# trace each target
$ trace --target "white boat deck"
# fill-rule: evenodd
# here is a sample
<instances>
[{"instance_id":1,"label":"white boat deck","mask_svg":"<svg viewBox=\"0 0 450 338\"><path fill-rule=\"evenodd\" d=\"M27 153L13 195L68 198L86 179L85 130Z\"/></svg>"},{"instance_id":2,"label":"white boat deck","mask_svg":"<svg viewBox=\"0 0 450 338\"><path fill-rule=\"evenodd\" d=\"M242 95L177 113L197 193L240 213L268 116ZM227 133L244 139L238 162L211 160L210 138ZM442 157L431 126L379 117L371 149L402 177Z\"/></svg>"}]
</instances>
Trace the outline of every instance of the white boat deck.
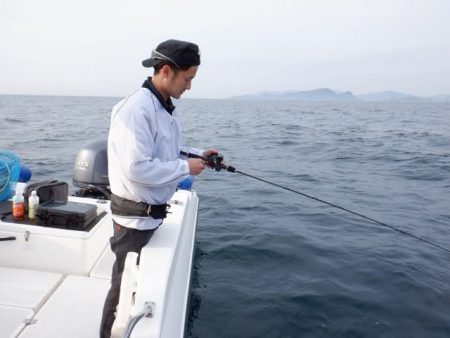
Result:
<instances>
[{"instance_id":1,"label":"white boat deck","mask_svg":"<svg viewBox=\"0 0 450 338\"><path fill-rule=\"evenodd\" d=\"M109 289L111 272L114 256L109 247L109 238L112 233L111 217L108 213L90 232L55 229L0 221L0 237L16 236L16 240L0 242L0 337L41 338L80 338L98 337L99 327L104 300ZM170 215L141 252L140 266L138 270L136 292L130 315L134 315L140 312L145 302L151 301L155 303L154 315L149 318L143 318L134 329L131 337L180 337L184 335L185 318L192 264L198 202L195 192L179 191L174 196ZM100 211L109 209L108 204L99 204ZM84 203L97 203L97 201L82 199ZM80 201L80 197L70 199Z\"/></svg>"},{"instance_id":2,"label":"white boat deck","mask_svg":"<svg viewBox=\"0 0 450 338\"><path fill-rule=\"evenodd\" d=\"M63 278L62 274L10 268L2 268L0 270L0 332L2 332L2 337L13 337L20 333L26 325L27 322L31 321L34 316L48 299L59 285Z\"/></svg>"},{"instance_id":3,"label":"white boat deck","mask_svg":"<svg viewBox=\"0 0 450 338\"><path fill-rule=\"evenodd\" d=\"M109 280L105 279L70 275L64 278L61 274L20 269L0 268L0 290L0 331L3 337L65 337L69 338L82 337L98 337L98 329L104 300L109 287Z\"/></svg>"}]
</instances>

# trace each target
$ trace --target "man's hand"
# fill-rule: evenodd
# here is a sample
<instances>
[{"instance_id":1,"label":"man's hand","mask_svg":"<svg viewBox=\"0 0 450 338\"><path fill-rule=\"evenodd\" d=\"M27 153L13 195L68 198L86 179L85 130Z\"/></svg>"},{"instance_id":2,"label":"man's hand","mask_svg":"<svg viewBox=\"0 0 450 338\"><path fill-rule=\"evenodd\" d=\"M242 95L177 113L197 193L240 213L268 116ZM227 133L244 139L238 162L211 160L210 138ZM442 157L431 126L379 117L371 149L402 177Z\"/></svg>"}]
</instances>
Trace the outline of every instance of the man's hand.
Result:
<instances>
[{"instance_id":1,"label":"man's hand","mask_svg":"<svg viewBox=\"0 0 450 338\"><path fill-rule=\"evenodd\" d=\"M205 164L203 160L203 159L194 158L190 158L187 160L189 165L190 174L195 176L196 175L200 174L205 168Z\"/></svg>"},{"instance_id":2,"label":"man's hand","mask_svg":"<svg viewBox=\"0 0 450 338\"><path fill-rule=\"evenodd\" d=\"M206 158L210 155L213 154L217 154L220 152L217 150L213 149L209 149L205 151L204 151L202 156L204 157L202 158Z\"/></svg>"},{"instance_id":3,"label":"man's hand","mask_svg":"<svg viewBox=\"0 0 450 338\"><path fill-rule=\"evenodd\" d=\"M215 149L209 149L203 152L203 158L205 159L210 155L215 154L219 154L219 151ZM211 167L211 166L207 164L209 163L206 163L206 166Z\"/></svg>"}]
</instances>

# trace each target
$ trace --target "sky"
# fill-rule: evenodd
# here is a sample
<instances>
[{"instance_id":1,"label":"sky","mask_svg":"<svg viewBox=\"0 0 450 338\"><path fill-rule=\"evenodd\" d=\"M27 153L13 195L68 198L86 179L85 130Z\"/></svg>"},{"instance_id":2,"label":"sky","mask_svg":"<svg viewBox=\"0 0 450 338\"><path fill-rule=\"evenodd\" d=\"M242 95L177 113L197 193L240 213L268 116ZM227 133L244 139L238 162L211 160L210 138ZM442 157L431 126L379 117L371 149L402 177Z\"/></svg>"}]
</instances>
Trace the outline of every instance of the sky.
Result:
<instances>
[{"instance_id":1,"label":"sky","mask_svg":"<svg viewBox=\"0 0 450 338\"><path fill-rule=\"evenodd\" d=\"M161 42L171 38L195 42L201 47L202 63L190 89L183 97L198 98L222 98L265 91L307 90L326 87L339 91L351 91L356 94L393 90L419 96L450 95L450 0L296 0L229 0L225 1L201 0L70 0L0 0L0 94L103 96L125 97L138 88L152 71L141 66L141 61L150 56L151 51Z\"/></svg>"}]
</instances>

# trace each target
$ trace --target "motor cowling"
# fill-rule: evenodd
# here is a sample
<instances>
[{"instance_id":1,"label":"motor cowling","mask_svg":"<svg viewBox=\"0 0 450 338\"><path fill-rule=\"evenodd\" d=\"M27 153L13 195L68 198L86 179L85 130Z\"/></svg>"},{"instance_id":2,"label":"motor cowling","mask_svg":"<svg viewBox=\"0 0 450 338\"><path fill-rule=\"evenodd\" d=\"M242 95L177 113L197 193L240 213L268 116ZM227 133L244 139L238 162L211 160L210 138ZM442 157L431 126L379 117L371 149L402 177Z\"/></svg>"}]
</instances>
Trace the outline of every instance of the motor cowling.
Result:
<instances>
[{"instance_id":1,"label":"motor cowling","mask_svg":"<svg viewBox=\"0 0 450 338\"><path fill-rule=\"evenodd\" d=\"M109 186L108 168L107 147L107 140L95 140L85 145L78 153L75 161L73 175L73 185L77 187L86 189L94 187L101 188L108 188Z\"/></svg>"}]
</instances>

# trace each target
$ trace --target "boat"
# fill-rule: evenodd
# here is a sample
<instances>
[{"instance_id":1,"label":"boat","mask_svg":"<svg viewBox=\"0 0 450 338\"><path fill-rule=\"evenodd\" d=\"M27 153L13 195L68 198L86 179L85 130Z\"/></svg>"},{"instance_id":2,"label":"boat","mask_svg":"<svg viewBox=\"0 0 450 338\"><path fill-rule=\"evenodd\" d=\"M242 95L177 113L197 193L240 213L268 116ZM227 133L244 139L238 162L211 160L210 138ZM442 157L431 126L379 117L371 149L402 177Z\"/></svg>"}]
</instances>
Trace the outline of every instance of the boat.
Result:
<instances>
[{"instance_id":1,"label":"boat","mask_svg":"<svg viewBox=\"0 0 450 338\"><path fill-rule=\"evenodd\" d=\"M58 227L48 224L44 226L29 220L15 221L8 212L12 209L10 199L0 202L0 328L0 337L37 338L80 338L98 337L104 300L109 289L112 265L115 259L108 243L113 231L111 214L105 186L90 182L82 182L74 178L82 171L89 172L94 181L101 177L105 181L105 175L98 175L98 168L106 168L106 142L94 142L94 148L88 146L80 150L75 162L73 183L78 189L74 195L68 197L69 202L96 206L96 220L85 230ZM189 303L190 286L199 200L195 191L178 189L170 200L170 213L142 251L137 265L137 253L129 253L126 260L112 337L139 337L143 338L166 337L183 337L185 333ZM86 156L94 157L86 160Z\"/></svg>"}]
</instances>

